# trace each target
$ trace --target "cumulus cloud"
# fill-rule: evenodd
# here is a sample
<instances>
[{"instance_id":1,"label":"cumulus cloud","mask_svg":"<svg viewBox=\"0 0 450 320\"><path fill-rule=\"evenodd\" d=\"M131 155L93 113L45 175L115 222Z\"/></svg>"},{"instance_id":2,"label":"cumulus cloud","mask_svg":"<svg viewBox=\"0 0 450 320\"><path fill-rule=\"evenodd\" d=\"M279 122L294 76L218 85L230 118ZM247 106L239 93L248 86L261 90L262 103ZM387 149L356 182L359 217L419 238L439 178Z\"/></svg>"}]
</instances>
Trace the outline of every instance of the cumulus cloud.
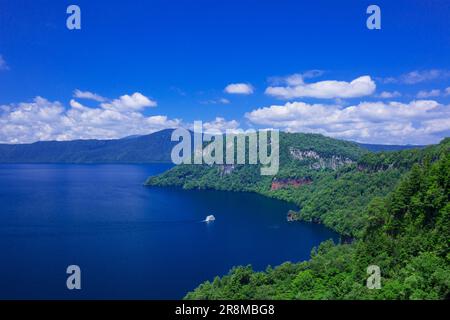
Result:
<instances>
[{"instance_id":1,"label":"cumulus cloud","mask_svg":"<svg viewBox=\"0 0 450 320\"><path fill-rule=\"evenodd\" d=\"M329 80L312 83L304 83L302 75L294 75L286 80L286 86L269 86L265 92L268 95L283 99L289 99L303 97L330 99L337 98L351 98L369 95L375 91L376 85L370 76L364 76L357 78L350 82L343 81Z\"/></svg>"},{"instance_id":2,"label":"cumulus cloud","mask_svg":"<svg viewBox=\"0 0 450 320\"><path fill-rule=\"evenodd\" d=\"M445 90L445 94L446 96L450 95L450 87L447 87Z\"/></svg>"},{"instance_id":3,"label":"cumulus cloud","mask_svg":"<svg viewBox=\"0 0 450 320\"><path fill-rule=\"evenodd\" d=\"M235 120L233 120L227 121L225 118L221 117L217 117L212 121L203 123L203 129L205 133L212 133L219 132L224 133L228 130L229 132L233 132L239 129L239 122Z\"/></svg>"},{"instance_id":4,"label":"cumulus cloud","mask_svg":"<svg viewBox=\"0 0 450 320\"><path fill-rule=\"evenodd\" d=\"M234 83L226 86L224 90L226 93L233 94L237 94L248 95L253 93L254 91L254 89L252 85L247 83Z\"/></svg>"},{"instance_id":5,"label":"cumulus cloud","mask_svg":"<svg viewBox=\"0 0 450 320\"><path fill-rule=\"evenodd\" d=\"M107 100L107 99L95 93L93 93L89 91L82 91L78 89L76 89L75 91L74 89L73 96L74 98L85 99L93 100L99 102L103 102Z\"/></svg>"},{"instance_id":6,"label":"cumulus cloud","mask_svg":"<svg viewBox=\"0 0 450 320\"><path fill-rule=\"evenodd\" d=\"M338 138L368 143L413 144L422 144L435 143L450 134L450 105L444 105L432 100L418 100L407 103L391 102L362 102L356 105L345 107L339 105L309 104L302 102L293 102L282 105L274 105L254 110L245 115L254 124L274 127L293 132L307 132L318 133Z\"/></svg>"},{"instance_id":7,"label":"cumulus cloud","mask_svg":"<svg viewBox=\"0 0 450 320\"><path fill-rule=\"evenodd\" d=\"M398 77L390 77L383 79L383 82L388 83L396 83L411 84L415 84L434 80L441 79L445 79L450 77L450 70L432 69L429 70L417 70L413 71L403 74Z\"/></svg>"},{"instance_id":8,"label":"cumulus cloud","mask_svg":"<svg viewBox=\"0 0 450 320\"><path fill-rule=\"evenodd\" d=\"M131 95L124 95L110 102L100 104L103 108L108 109L120 111L138 111L143 109L147 107L153 107L157 106L157 101L152 100L138 92Z\"/></svg>"},{"instance_id":9,"label":"cumulus cloud","mask_svg":"<svg viewBox=\"0 0 450 320\"><path fill-rule=\"evenodd\" d=\"M142 112L136 111L145 106L152 106L151 101L140 94L134 94L130 96L123 96L106 105L102 104L98 107L90 108L73 99L70 102L70 106L66 107L58 101L50 101L41 97L36 97L33 101L0 106L0 143L28 143L43 140L103 139L110 139L137 134L146 134L167 128L178 127L182 121L178 119L170 119L164 115L145 116Z\"/></svg>"},{"instance_id":10,"label":"cumulus cloud","mask_svg":"<svg viewBox=\"0 0 450 320\"><path fill-rule=\"evenodd\" d=\"M441 91L438 89L434 89L429 91L422 90L417 93L417 97L422 99L424 98L437 97L441 95Z\"/></svg>"},{"instance_id":11,"label":"cumulus cloud","mask_svg":"<svg viewBox=\"0 0 450 320\"><path fill-rule=\"evenodd\" d=\"M9 68L5 60L1 54L0 56L0 70L8 70Z\"/></svg>"},{"instance_id":12,"label":"cumulus cloud","mask_svg":"<svg viewBox=\"0 0 450 320\"><path fill-rule=\"evenodd\" d=\"M397 91L391 91L393 92L386 91L384 91L377 95L380 98L387 99L399 97L401 96L401 93Z\"/></svg>"}]
</instances>

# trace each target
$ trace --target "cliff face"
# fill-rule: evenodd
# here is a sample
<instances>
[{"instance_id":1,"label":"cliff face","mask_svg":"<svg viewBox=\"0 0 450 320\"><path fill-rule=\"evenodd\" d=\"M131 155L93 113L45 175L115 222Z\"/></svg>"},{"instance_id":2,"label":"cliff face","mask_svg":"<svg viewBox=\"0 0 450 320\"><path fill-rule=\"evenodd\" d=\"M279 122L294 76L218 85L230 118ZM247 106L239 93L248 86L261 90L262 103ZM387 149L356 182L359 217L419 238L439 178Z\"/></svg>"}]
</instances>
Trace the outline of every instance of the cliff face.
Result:
<instances>
[{"instance_id":1,"label":"cliff face","mask_svg":"<svg viewBox=\"0 0 450 320\"><path fill-rule=\"evenodd\" d=\"M271 191L276 190L287 187L299 187L303 185L311 184L312 180L308 178L294 179L277 179L275 178L272 182L271 187Z\"/></svg>"},{"instance_id":2,"label":"cliff face","mask_svg":"<svg viewBox=\"0 0 450 320\"><path fill-rule=\"evenodd\" d=\"M324 168L335 170L342 166L355 163L355 161L345 157L337 155L333 155L330 157L324 157L316 152L311 150L303 151L293 147L290 147L289 150L290 155L293 159L301 161L309 161L309 168L315 170L326 169Z\"/></svg>"}]
</instances>

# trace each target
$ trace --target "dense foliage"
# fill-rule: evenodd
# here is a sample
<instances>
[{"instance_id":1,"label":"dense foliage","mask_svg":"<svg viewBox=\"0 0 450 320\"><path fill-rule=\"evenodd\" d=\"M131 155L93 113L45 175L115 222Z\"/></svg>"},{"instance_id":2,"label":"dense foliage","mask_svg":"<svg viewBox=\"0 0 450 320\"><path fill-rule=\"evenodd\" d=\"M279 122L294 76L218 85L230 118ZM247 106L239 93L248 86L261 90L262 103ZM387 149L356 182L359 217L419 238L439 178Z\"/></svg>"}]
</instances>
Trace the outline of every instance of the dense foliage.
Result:
<instances>
[{"instance_id":1,"label":"dense foliage","mask_svg":"<svg viewBox=\"0 0 450 320\"><path fill-rule=\"evenodd\" d=\"M203 284L187 295L186 299L439 299L449 297L450 283L449 245L450 227L449 221L450 139L446 139L438 145L420 149L389 152L370 153L351 143L344 143L317 135L293 134L283 134L280 138L280 170L275 178L260 176L258 166L235 166L231 172L225 173L224 167L195 165L178 166L159 176L149 178L148 185L174 185L186 188L209 188L223 190L256 192L295 203L301 208L297 216L304 220L321 222L346 236L355 237L351 244L334 244L329 240L313 250L310 261L298 263L287 262L276 268L268 267L265 272L254 272L250 266L233 268L228 275ZM382 289L369 290L366 286L368 265L379 265L382 275ZM271 190L271 182L287 178L308 178L312 183L299 186ZM290 152L294 148L301 151L315 151L321 159L298 159ZM334 167L326 166L328 159L351 159ZM314 165L318 160L322 166Z\"/></svg>"},{"instance_id":2,"label":"dense foliage","mask_svg":"<svg viewBox=\"0 0 450 320\"><path fill-rule=\"evenodd\" d=\"M359 236L367 220L363 210L375 196L383 196L392 190L403 173L410 169L412 164L422 161L426 154L436 158L442 146L434 146L426 148L393 152L369 153L354 143L332 139L320 135L296 133L281 133L280 138L280 170L275 177L260 175L260 165L235 165L230 173L224 173L224 166L190 165L177 166L159 176L149 178L146 184L164 186L177 186L189 189L214 189L219 190L257 192L267 196L292 202L301 208L298 217L307 221L320 222L348 237ZM299 187L288 187L277 190L271 190L271 184L275 179L309 179L312 183ZM305 158L301 160L294 157L290 151L292 148L301 151L314 151L320 158ZM333 160L338 162L337 167L329 167ZM348 162L341 162L345 158Z\"/></svg>"},{"instance_id":3,"label":"dense foliage","mask_svg":"<svg viewBox=\"0 0 450 320\"><path fill-rule=\"evenodd\" d=\"M336 245L329 241L323 243L312 252L311 260L296 264L288 262L274 269L269 268L264 272L254 272L250 266L233 268L229 274L221 278L216 277L213 282L205 282L185 297L189 299L441 299L450 297L450 255L449 251L450 219L449 189L450 185L450 157L447 143L447 152L441 154L440 159L433 163L428 161L413 166L410 172L406 174L393 192L384 198L374 198L364 211L369 221L360 239L351 244ZM366 287L368 265L376 265L380 267L382 279L381 289L370 289Z\"/></svg>"}]
</instances>

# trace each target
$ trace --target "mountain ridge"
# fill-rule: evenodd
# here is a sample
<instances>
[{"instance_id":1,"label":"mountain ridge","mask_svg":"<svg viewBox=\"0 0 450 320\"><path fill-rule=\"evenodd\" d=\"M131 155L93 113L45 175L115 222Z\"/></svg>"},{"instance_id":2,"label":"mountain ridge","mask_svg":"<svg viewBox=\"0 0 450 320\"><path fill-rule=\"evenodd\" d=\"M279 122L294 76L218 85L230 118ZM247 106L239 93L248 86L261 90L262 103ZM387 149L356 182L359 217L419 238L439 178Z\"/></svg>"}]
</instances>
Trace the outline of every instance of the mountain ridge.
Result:
<instances>
[{"instance_id":1,"label":"mountain ridge","mask_svg":"<svg viewBox=\"0 0 450 320\"><path fill-rule=\"evenodd\" d=\"M177 142L170 141L172 129L166 129L148 135L133 137L127 137L120 139L103 140L91 139L87 140L55 141L41 141L29 144L18 145L0 144L0 163L171 163L170 153L173 147Z\"/></svg>"},{"instance_id":2,"label":"mountain ridge","mask_svg":"<svg viewBox=\"0 0 450 320\"><path fill-rule=\"evenodd\" d=\"M67 141L38 141L33 143L19 144L0 144L0 163L172 163L170 156L172 148L178 143L170 141L171 134L174 129L165 129L146 135L134 135L116 139L79 139ZM421 146L396 146L369 144L371 145L355 143L367 150L372 151L379 151L416 148Z\"/></svg>"}]
</instances>

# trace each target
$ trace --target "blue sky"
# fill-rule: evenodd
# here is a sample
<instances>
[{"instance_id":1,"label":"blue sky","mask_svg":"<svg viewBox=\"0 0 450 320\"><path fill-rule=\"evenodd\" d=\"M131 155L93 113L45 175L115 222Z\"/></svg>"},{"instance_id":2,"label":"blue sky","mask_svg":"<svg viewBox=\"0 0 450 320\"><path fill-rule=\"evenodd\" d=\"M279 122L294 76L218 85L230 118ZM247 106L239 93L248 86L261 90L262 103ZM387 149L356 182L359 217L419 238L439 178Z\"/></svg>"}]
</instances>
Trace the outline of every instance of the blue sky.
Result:
<instances>
[{"instance_id":1,"label":"blue sky","mask_svg":"<svg viewBox=\"0 0 450 320\"><path fill-rule=\"evenodd\" d=\"M206 127L223 129L272 128L291 131L315 132L343 139L376 143L435 143L450 133L450 3L446 1L310 1L278 0L112 1L50 1L0 0L0 142L21 143L42 140L88 138L114 138L134 134L141 134L180 125L189 127L193 120L203 120ZM81 30L67 30L66 25L66 7L76 3L81 9ZM366 25L366 7L376 3L381 9L381 30L367 30Z\"/></svg>"}]
</instances>

